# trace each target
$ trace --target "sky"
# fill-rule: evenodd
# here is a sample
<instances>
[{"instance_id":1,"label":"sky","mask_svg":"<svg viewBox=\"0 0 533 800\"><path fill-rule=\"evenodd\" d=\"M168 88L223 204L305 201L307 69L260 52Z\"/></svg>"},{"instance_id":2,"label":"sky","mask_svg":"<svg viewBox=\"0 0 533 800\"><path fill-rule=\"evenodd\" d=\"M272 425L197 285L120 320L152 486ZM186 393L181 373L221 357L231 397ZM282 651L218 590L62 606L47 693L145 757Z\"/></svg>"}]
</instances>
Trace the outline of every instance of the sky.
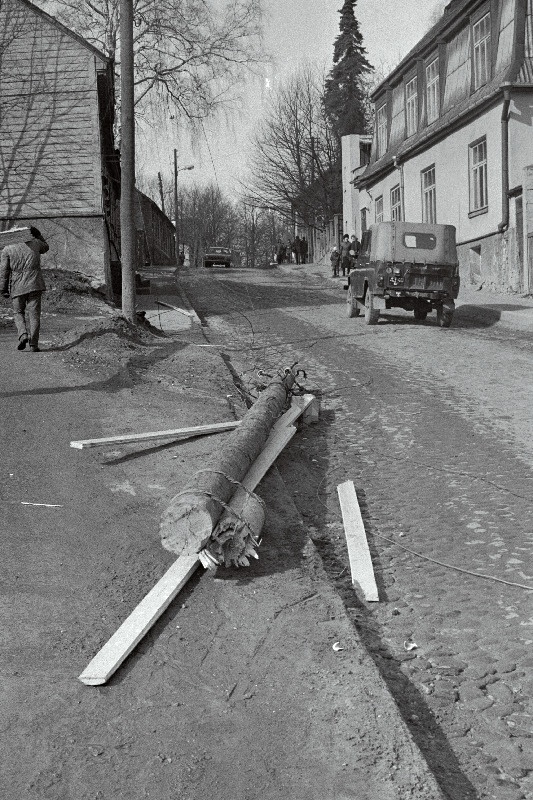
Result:
<instances>
[{"instance_id":1,"label":"sky","mask_svg":"<svg viewBox=\"0 0 533 800\"><path fill-rule=\"evenodd\" d=\"M194 170L179 172L179 186L189 186L196 182L204 184L214 182L231 196L239 192L239 182L247 180L246 154L254 127L260 118L269 86L288 77L303 61L312 60L331 68L334 42L339 32L339 10L343 0L263 0L266 50L271 54L273 62L262 78L250 79L245 90L241 112L234 114L227 123L220 121L205 125L205 135L194 146L171 130L159 130L156 137L139 134L137 141L138 171L154 176L159 171L171 178L173 173L173 148L177 147L179 167L194 165ZM445 1L438 0L357 0L356 14L370 63L377 69L386 72L396 65L428 30L434 22L434 14L443 9Z\"/></svg>"}]
</instances>

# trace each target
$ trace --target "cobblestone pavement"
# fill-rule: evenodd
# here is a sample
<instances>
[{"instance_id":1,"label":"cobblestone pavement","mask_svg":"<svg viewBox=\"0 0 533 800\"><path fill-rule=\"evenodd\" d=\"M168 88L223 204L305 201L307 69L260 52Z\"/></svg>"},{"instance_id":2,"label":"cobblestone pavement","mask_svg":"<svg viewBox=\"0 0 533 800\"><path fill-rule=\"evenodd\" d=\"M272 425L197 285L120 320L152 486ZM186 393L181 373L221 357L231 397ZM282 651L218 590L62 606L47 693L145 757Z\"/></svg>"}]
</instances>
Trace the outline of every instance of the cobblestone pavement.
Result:
<instances>
[{"instance_id":1,"label":"cobblestone pavement","mask_svg":"<svg viewBox=\"0 0 533 800\"><path fill-rule=\"evenodd\" d=\"M377 665L445 794L454 800L490 798L517 800L533 798L533 435L532 334L525 328L514 330L493 325L496 318L468 305L458 309L452 328L441 330L431 318L421 325L405 312L386 312L377 327L367 327L361 319L346 319L342 288L313 274L303 278L273 270L266 272L199 273L182 277L183 286L199 315L208 322L207 338L224 352L245 385L258 374L297 361L307 371L306 387L322 398L321 423L291 445L281 459L282 472L353 623ZM380 604L365 604L352 589L336 485L354 479L367 530L381 598Z\"/></svg>"}]
</instances>

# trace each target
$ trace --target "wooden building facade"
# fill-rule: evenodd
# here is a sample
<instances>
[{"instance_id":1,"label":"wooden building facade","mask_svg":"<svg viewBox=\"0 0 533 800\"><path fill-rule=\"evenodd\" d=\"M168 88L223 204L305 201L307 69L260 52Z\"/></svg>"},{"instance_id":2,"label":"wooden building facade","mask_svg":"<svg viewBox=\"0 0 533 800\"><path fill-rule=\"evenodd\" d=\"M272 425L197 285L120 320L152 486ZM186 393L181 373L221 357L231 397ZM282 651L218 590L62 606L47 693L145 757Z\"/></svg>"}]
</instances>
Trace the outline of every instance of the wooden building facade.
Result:
<instances>
[{"instance_id":1,"label":"wooden building facade","mask_svg":"<svg viewBox=\"0 0 533 800\"><path fill-rule=\"evenodd\" d=\"M39 228L51 247L43 265L82 272L111 291L111 269L119 266L119 222L120 166L113 139L114 107L113 62L87 42L27 0L0 0L0 160L2 168L0 179L0 226L5 229L16 223L32 224Z\"/></svg>"},{"instance_id":2,"label":"wooden building facade","mask_svg":"<svg viewBox=\"0 0 533 800\"><path fill-rule=\"evenodd\" d=\"M399 219L453 224L457 230L462 278L495 289L519 292L533 292L533 0L451 0L442 17L374 92L375 122L370 164L356 182L360 192L359 236L364 225L383 220Z\"/></svg>"}]
</instances>

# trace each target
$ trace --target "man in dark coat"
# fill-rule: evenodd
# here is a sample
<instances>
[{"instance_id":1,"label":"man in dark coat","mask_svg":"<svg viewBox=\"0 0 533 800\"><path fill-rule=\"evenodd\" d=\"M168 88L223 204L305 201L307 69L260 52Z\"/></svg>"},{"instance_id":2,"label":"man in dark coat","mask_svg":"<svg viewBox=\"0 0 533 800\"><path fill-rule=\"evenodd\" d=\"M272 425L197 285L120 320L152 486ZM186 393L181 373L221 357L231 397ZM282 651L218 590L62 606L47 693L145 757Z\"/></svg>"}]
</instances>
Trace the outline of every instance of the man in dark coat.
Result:
<instances>
[{"instance_id":1,"label":"man in dark coat","mask_svg":"<svg viewBox=\"0 0 533 800\"><path fill-rule=\"evenodd\" d=\"M308 253L308 242L305 236L301 239L301 257L302 255L301 261L303 264L307 263Z\"/></svg>"},{"instance_id":2,"label":"man in dark coat","mask_svg":"<svg viewBox=\"0 0 533 800\"><path fill-rule=\"evenodd\" d=\"M41 270L40 259L41 254L48 251L49 247L38 229L32 227L30 231L32 238L23 243L8 245L3 249L0 259L0 290L3 296L12 298L14 317L18 335L17 350L24 350L29 342L31 352L39 352L38 342L39 338L41 306L41 297L46 288Z\"/></svg>"},{"instance_id":3,"label":"man in dark coat","mask_svg":"<svg viewBox=\"0 0 533 800\"><path fill-rule=\"evenodd\" d=\"M350 239L348 234L345 234L341 243L341 263L342 275L344 276L350 271L351 263L351 258L350 254L351 244Z\"/></svg>"}]
</instances>

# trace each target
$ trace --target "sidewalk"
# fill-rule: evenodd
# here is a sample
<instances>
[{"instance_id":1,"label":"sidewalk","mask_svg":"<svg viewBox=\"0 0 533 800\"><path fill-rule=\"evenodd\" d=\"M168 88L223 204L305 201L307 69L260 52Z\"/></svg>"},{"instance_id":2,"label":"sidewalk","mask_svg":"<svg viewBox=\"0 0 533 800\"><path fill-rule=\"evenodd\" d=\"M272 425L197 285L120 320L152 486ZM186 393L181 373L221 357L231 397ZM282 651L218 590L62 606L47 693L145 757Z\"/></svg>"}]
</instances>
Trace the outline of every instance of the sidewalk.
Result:
<instances>
[{"instance_id":1,"label":"sidewalk","mask_svg":"<svg viewBox=\"0 0 533 800\"><path fill-rule=\"evenodd\" d=\"M462 307L464 312L468 311L468 315L479 321L489 325L495 325L515 330L533 331L533 296L524 296L516 294L490 291L462 281L456 307ZM337 285L342 292L343 278L332 278L329 264L321 263L303 265L289 264L278 265L278 269L288 273L296 275L311 274L324 279L333 285Z\"/></svg>"}]
</instances>

